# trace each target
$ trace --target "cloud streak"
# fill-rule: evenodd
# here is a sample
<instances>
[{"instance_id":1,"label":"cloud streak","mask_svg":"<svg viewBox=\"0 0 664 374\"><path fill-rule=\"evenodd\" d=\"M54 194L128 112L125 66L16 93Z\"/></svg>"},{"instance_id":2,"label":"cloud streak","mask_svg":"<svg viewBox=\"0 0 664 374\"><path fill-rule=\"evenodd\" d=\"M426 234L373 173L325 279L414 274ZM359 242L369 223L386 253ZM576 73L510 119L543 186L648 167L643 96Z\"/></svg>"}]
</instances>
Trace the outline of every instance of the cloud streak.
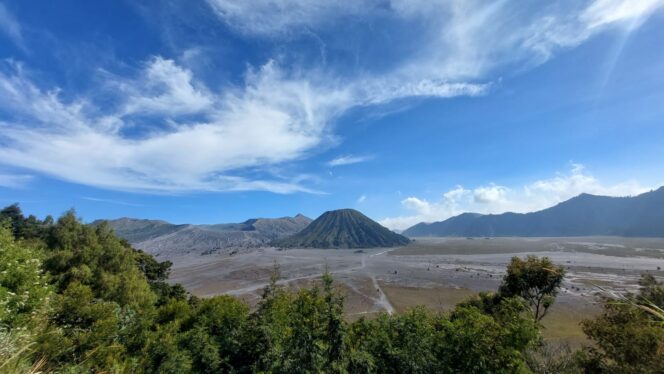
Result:
<instances>
[{"instance_id":1,"label":"cloud streak","mask_svg":"<svg viewBox=\"0 0 664 374\"><path fill-rule=\"evenodd\" d=\"M327 162L327 165L331 167L341 166L362 163L370 160L374 157L370 156L363 156L343 155L345 156L340 156L331 160Z\"/></svg>"},{"instance_id":2,"label":"cloud streak","mask_svg":"<svg viewBox=\"0 0 664 374\"><path fill-rule=\"evenodd\" d=\"M6 7L4 4L0 3L0 30L4 32L19 48L25 50L22 28L16 19Z\"/></svg>"},{"instance_id":3,"label":"cloud streak","mask_svg":"<svg viewBox=\"0 0 664 374\"><path fill-rule=\"evenodd\" d=\"M126 206L138 207L142 207L145 205L127 202L119 200L111 199L96 198L94 197L83 196L81 199L94 202L97 202L110 204Z\"/></svg>"}]
</instances>

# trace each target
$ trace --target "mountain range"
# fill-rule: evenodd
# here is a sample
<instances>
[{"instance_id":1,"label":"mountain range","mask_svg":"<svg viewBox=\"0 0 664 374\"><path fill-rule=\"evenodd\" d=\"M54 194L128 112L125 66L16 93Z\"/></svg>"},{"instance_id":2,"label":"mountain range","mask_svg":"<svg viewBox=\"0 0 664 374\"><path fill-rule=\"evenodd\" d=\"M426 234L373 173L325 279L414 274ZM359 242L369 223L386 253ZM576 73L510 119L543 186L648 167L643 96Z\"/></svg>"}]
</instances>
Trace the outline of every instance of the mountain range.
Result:
<instances>
[{"instance_id":1,"label":"mountain range","mask_svg":"<svg viewBox=\"0 0 664 374\"><path fill-rule=\"evenodd\" d=\"M664 187L632 197L613 197L582 194L547 209L524 214L518 213L488 214L466 213L438 222L416 224L402 233L409 237L445 236L478 237L522 236L526 237L545 236L623 236L664 237Z\"/></svg>"},{"instance_id":2,"label":"mountain range","mask_svg":"<svg viewBox=\"0 0 664 374\"><path fill-rule=\"evenodd\" d=\"M354 209L341 209L326 212L319 217L298 233L286 238L273 241L272 245L289 248L356 248L389 247L404 245L408 244L411 240L401 235L393 232Z\"/></svg>"},{"instance_id":3,"label":"mountain range","mask_svg":"<svg viewBox=\"0 0 664 374\"><path fill-rule=\"evenodd\" d=\"M105 220L117 235L131 243L133 247L143 250L161 258L170 258L189 253L208 254L223 250L257 247L268 245L271 241L297 233L307 226L312 220L305 216L299 214L293 217L250 219L240 223L216 224L209 225L173 224L159 220L124 218L112 220ZM99 225L103 220L97 220L91 225Z\"/></svg>"}]
</instances>

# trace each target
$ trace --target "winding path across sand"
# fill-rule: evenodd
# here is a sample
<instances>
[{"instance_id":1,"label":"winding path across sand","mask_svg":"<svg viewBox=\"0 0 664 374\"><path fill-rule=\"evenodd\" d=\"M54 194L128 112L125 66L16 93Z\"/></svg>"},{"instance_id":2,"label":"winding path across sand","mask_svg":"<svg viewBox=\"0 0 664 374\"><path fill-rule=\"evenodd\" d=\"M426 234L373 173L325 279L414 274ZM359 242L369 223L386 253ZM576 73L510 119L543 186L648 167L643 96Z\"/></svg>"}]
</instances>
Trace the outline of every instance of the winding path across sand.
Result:
<instances>
[{"instance_id":1,"label":"winding path across sand","mask_svg":"<svg viewBox=\"0 0 664 374\"><path fill-rule=\"evenodd\" d=\"M383 309L391 314L394 313L395 309L381 288L375 276L370 276L373 286L376 290L377 296L375 297L363 294L366 297L374 301L376 307ZM365 269L367 265L367 260L373 257L385 254L393 250L394 249L388 249L380 252L361 256L361 265L331 272L333 274L347 273ZM270 284L266 282L264 283L256 284L249 286L226 291L224 294L235 295L235 296L250 293L262 289ZM317 278L323 275L321 273L315 273L311 274L279 280L276 284L284 285L294 281Z\"/></svg>"}]
</instances>

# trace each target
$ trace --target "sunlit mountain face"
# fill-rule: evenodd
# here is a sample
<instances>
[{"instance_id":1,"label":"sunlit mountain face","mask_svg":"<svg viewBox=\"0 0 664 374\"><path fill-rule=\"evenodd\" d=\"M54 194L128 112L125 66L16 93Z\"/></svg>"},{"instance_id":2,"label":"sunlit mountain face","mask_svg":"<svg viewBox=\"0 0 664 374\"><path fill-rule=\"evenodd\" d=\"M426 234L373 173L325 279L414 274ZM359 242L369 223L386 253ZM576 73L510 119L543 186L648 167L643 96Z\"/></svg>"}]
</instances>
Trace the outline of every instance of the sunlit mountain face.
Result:
<instances>
[{"instance_id":1,"label":"sunlit mountain face","mask_svg":"<svg viewBox=\"0 0 664 374\"><path fill-rule=\"evenodd\" d=\"M660 45L664 30L663 0L609 0L537 2L427 1L403 0L327 1L307 0L95 1L32 2L1 0L0 9L0 198L6 205L19 201L24 211L41 217L74 208L87 221L125 217L166 220L175 224L242 222L250 217L319 216L323 211L354 207L390 229L404 230L418 223L441 221L465 212L487 214L544 210L582 193L609 196L634 196L664 185L662 142L664 138L664 50Z\"/></svg>"}]
</instances>

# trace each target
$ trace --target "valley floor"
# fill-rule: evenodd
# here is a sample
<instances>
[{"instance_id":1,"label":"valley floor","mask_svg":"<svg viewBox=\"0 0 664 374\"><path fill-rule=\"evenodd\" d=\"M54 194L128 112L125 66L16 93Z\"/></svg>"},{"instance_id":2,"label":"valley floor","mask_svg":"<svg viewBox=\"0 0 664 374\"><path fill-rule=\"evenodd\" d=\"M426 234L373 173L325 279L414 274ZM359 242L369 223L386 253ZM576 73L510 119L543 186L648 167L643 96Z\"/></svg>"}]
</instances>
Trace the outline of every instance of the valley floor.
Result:
<instances>
[{"instance_id":1,"label":"valley floor","mask_svg":"<svg viewBox=\"0 0 664 374\"><path fill-rule=\"evenodd\" d=\"M578 322L598 312L596 297L598 292L635 291L641 273L650 272L657 276L664 276L664 239L596 237L576 237L571 238L419 238L409 246L392 248L356 250L336 250L259 248L237 252L218 253L204 256L192 255L172 258L174 265L170 280L181 284L192 293L202 297L223 294L237 295L253 305L259 301L262 290L268 283L275 264L279 266L282 284L295 288L308 285L318 280L327 267L346 296L346 313L352 319L367 316L383 311L402 311L417 305L423 305L435 310L447 310L476 292L496 290L511 257L532 254L549 257L555 262L565 266L567 273L561 292L549 316L544 319L545 336L551 339L561 339L575 343L584 340Z\"/></svg>"}]
</instances>

